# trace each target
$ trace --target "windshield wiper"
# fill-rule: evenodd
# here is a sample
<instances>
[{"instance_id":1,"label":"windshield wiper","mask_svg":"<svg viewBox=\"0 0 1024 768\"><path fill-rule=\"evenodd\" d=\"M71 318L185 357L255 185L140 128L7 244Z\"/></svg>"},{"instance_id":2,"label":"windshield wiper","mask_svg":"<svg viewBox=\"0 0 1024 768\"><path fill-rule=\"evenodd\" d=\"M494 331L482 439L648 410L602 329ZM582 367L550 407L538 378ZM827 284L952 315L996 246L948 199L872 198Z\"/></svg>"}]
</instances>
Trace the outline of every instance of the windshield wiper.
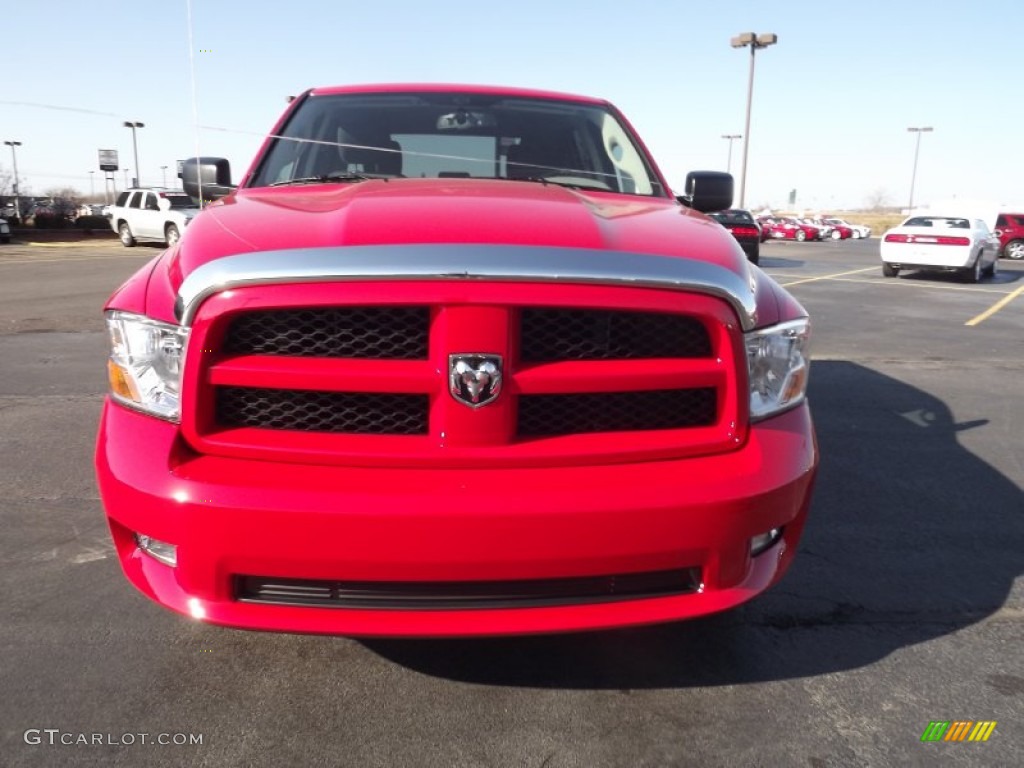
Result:
<instances>
[{"instance_id":1,"label":"windshield wiper","mask_svg":"<svg viewBox=\"0 0 1024 768\"><path fill-rule=\"evenodd\" d=\"M351 172L335 171L330 173L314 176L301 177L274 182L268 185L272 187L290 185L323 183L344 182L355 182L367 180L374 178L389 178L384 176L378 176Z\"/></svg>"},{"instance_id":2,"label":"windshield wiper","mask_svg":"<svg viewBox=\"0 0 1024 768\"><path fill-rule=\"evenodd\" d=\"M601 181L562 177L548 177L536 176L534 177L519 177L512 180L546 184L551 184L572 189L582 189L604 191L611 191L609 186Z\"/></svg>"}]
</instances>

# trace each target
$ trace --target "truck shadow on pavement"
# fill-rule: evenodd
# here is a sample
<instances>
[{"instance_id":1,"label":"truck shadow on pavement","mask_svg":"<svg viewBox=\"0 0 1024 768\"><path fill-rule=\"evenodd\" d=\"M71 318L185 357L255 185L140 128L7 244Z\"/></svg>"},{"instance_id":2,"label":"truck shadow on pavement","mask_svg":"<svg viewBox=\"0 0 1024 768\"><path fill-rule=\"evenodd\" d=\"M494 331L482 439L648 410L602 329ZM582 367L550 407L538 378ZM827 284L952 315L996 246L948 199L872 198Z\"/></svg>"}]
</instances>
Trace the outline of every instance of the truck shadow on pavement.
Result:
<instances>
[{"instance_id":1,"label":"truck shadow on pavement","mask_svg":"<svg viewBox=\"0 0 1024 768\"><path fill-rule=\"evenodd\" d=\"M810 395L822 456L817 490L798 556L786 577L770 591L734 611L690 622L588 634L464 640L363 640L365 646L385 658L428 675L480 684L581 689L634 689L726 685L797 678L854 669L876 662L897 650L958 631L998 612L1024 568L1024 517L1019 486L959 444L958 432L985 426L987 419L958 425L946 404L924 391L849 361L815 362Z\"/></svg>"}]
</instances>

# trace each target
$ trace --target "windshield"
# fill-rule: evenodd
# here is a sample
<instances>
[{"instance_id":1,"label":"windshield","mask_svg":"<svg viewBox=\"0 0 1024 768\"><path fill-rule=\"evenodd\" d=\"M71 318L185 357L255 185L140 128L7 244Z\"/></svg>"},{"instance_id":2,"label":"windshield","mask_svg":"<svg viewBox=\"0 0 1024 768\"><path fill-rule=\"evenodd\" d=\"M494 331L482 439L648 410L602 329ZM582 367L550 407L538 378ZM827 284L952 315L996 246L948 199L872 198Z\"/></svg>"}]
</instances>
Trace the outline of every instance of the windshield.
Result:
<instances>
[{"instance_id":1,"label":"windshield","mask_svg":"<svg viewBox=\"0 0 1024 768\"><path fill-rule=\"evenodd\" d=\"M196 207L191 198L191 197L186 194L169 194L165 193L160 196L170 201L170 207L173 209L187 208Z\"/></svg>"},{"instance_id":2,"label":"windshield","mask_svg":"<svg viewBox=\"0 0 1024 768\"><path fill-rule=\"evenodd\" d=\"M614 114L601 106L567 101L516 98L460 93L419 93L415 94L365 94L311 95L302 102L262 159L248 187L258 187L298 180L325 180L371 178L464 178L537 180L584 189L653 196L666 194L639 147Z\"/></svg>"},{"instance_id":3,"label":"windshield","mask_svg":"<svg viewBox=\"0 0 1024 768\"><path fill-rule=\"evenodd\" d=\"M968 220L960 218L936 217L914 217L905 221L902 226L909 227L924 227L951 228L970 229L970 223Z\"/></svg>"},{"instance_id":4,"label":"windshield","mask_svg":"<svg viewBox=\"0 0 1024 768\"><path fill-rule=\"evenodd\" d=\"M708 214L712 217L724 224L753 224L754 220L749 212L741 210L727 210L725 211L715 212Z\"/></svg>"}]
</instances>

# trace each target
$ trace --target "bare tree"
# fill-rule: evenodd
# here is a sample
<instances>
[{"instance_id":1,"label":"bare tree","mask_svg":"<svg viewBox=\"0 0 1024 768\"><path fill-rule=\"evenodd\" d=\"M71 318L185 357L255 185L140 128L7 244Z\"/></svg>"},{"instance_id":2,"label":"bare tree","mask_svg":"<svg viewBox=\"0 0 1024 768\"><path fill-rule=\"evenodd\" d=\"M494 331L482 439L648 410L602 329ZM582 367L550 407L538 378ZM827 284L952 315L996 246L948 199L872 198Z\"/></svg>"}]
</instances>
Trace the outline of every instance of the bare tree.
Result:
<instances>
[{"instance_id":1,"label":"bare tree","mask_svg":"<svg viewBox=\"0 0 1024 768\"><path fill-rule=\"evenodd\" d=\"M873 190L866 198L866 205L869 210L877 212L881 212L890 207L891 203L891 197L887 189L880 187Z\"/></svg>"}]
</instances>

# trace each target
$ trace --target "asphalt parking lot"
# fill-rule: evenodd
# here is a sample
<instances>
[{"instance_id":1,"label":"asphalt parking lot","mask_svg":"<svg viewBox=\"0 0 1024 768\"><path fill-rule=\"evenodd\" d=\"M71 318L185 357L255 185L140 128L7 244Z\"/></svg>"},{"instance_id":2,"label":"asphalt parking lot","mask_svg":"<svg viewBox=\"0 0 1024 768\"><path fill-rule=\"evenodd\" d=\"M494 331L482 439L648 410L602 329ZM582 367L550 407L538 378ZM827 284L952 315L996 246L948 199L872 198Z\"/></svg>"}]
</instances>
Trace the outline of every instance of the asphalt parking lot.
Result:
<instances>
[{"instance_id":1,"label":"asphalt parking lot","mask_svg":"<svg viewBox=\"0 0 1024 768\"><path fill-rule=\"evenodd\" d=\"M811 400L823 459L814 504L798 558L782 584L738 610L707 620L609 633L493 640L373 641L235 631L208 626L169 613L135 592L122 577L110 544L92 473L92 448L105 382L101 303L122 280L161 250L112 244L0 245L0 766L96 765L597 766L755 766L1024 765L1024 264L1000 261L998 277L974 286L945 275L882 277L875 241L763 244L762 266L809 308L814 324ZM921 743L930 721L997 721L989 741ZM162 734L202 743L148 744ZM101 734L103 743L81 743L81 735Z\"/></svg>"}]
</instances>

